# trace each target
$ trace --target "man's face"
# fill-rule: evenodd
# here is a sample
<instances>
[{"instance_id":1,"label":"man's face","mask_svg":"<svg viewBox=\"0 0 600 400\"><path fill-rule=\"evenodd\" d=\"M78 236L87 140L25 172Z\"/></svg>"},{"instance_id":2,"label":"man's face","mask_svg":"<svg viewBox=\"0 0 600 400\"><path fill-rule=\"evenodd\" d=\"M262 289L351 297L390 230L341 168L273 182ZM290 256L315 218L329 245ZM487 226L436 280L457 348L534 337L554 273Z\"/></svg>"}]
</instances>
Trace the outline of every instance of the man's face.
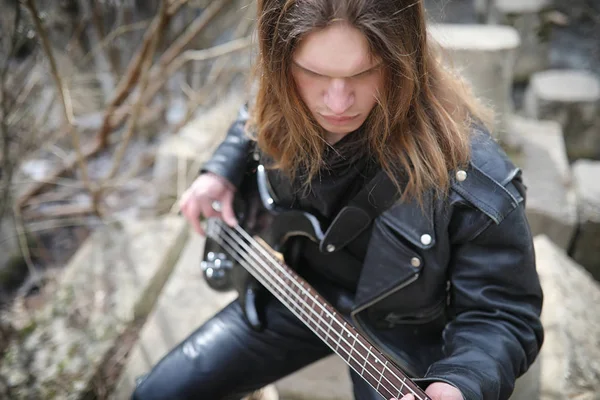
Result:
<instances>
[{"instance_id":1,"label":"man's face","mask_svg":"<svg viewBox=\"0 0 600 400\"><path fill-rule=\"evenodd\" d=\"M381 61L370 54L366 38L360 31L344 23L336 23L324 29L310 33L302 41L293 56L292 72L301 97L316 120L327 132L327 141L333 143L361 126L375 105L377 93L382 89L383 81Z\"/></svg>"}]
</instances>

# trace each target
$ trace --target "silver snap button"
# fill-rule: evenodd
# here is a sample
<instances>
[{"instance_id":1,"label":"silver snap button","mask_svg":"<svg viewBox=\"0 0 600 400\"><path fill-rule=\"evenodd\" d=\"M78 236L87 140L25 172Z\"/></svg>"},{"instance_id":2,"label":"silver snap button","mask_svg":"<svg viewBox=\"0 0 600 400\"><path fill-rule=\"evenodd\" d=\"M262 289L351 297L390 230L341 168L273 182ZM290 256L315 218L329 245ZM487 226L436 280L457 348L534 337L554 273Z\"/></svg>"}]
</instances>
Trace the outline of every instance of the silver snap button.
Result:
<instances>
[{"instance_id":1,"label":"silver snap button","mask_svg":"<svg viewBox=\"0 0 600 400\"><path fill-rule=\"evenodd\" d=\"M421 260L417 257L413 257L411 260L411 265L416 268L420 267L421 265Z\"/></svg>"},{"instance_id":2,"label":"silver snap button","mask_svg":"<svg viewBox=\"0 0 600 400\"><path fill-rule=\"evenodd\" d=\"M334 252L336 248L333 244L330 244L326 246L327 253L328 252Z\"/></svg>"},{"instance_id":3,"label":"silver snap button","mask_svg":"<svg viewBox=\"0 0 600 400\"><path fill-rule=\"evenodd\" d=\"M421 242L422 244L427 246L427 245L431 244L432 240L432 238L429 234L425 234L421 236Z\"/></svg>"},{"instance_id":4,"label":"silver snap button","mask_svg":"<svg viewBox=\"0 0 600 400\"><path fill-rule=\"evenodd\" d=\"M456 179L460 182L466 181L467 175L466 171L462 170L458 170L456 174Z\"/></svg>"}]
</instances>

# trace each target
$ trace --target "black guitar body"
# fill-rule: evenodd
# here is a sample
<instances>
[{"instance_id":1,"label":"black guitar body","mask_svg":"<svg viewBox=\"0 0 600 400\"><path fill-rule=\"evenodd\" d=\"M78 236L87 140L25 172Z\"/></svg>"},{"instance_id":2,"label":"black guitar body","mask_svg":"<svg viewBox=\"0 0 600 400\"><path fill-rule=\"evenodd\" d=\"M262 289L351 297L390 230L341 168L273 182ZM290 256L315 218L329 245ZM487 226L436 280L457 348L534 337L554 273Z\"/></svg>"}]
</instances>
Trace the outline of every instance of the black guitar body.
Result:
<instances>
[{"instance_id":1,"label":"black guitar body","mask_svg":"<svg viewBox=\"0 0 600 400\"><path fill-rule=\"evenodd\" d=\"M240 227L254 237L258 237L274 250L282 255L287 265L294 267L299 247L290 238L297 235L305 236L318 243L323 237L321 225L317 218L307 212L279 209L271 196L265 170L261 164L251 171L247 174L234 200L234 207ZM207 232L209 233L206 239L201 265L204 277L209 286L216 291L225 291L236 290L239 295L238 299L248 323L256 330L263 330L265 321L261 313L262 305L269 293L249 272L231 257L228 253L210 234L211 224L216 224L216 221L208 221Z\"/></svg>"}]
</instances>

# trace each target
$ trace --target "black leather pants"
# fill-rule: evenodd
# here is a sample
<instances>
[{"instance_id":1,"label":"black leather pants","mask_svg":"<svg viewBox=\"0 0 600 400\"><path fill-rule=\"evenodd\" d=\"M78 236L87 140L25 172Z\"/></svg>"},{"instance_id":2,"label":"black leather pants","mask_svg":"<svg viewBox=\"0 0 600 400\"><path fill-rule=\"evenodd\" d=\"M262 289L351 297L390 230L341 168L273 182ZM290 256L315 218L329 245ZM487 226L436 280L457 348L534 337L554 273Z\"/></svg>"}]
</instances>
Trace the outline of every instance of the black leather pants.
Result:
<instances>
[{"instance_id":1,"label":"black leather pants","mask_svg":"<svg viewBox=\"0 0 600 400\"><path fill-rule=\"evenodd\" d=\"M204 324L165 356L139 384L132 396L133 400L179 400L188 399L223 400L238 400L250 392L254 391L330 354L331 350L301 322L277 300L271 298L266 306L266 314L267 328L260 333L251 329L244 320L241 309L236 300ZM373 400L382 398L361 378L352 372L355 400ZM318 397L319 388L314 386L315 397Z\"/></svg>"}]
</instances>

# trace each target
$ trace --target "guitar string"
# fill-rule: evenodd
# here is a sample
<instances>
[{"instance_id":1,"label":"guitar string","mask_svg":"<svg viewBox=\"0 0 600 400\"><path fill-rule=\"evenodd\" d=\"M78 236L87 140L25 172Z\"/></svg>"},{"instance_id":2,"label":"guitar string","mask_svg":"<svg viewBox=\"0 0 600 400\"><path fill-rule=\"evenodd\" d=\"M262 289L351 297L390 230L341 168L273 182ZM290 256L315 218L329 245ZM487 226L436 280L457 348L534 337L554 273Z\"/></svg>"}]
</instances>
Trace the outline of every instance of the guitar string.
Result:
<instances>
[{"instance_id":1,"label":"guitar string","mask_svg":"<svg viewBox=\"0 0 600 400\"><path fill-rule=\"evenodd\" d=\"M294 278L269 252L242 229L238 226L236 230L246 236L247 240L252 246L260 251L267 257L268 257L273 265L283 273L301 290L313 300L313 304L317 305L326 313L330 314L330 311L325 308L322 304L318 303L315 297L301 285ZM423 400L410 386L406 384L406 377L401 378L392 370L384 364L380 363L384 366L383 370L386 370L403 385L401 389L406 386L412 394L416 396L418 400ZM345 323L341 323L330 315L330 319L334 320L340 327L348 337L352 337L352 332L348 330ZM355 334L355 343L358 342L367 351L367 355L364 359L366 366L368 359L368 354L370 351L361 341L357 340ZM221 227L228 231L232 231L230 227L226 225L218 219L217 221ZM275 273L272 268L266 267L266 270L270 273L274 274L281 282L281 276ZM350 344L345 338L344 335L340 335L346 344L351 347L351 351L355 346ZM291 293L297 296L302 304L305 301L294 292ZM240 239L239 241L245 246L249 245ZM260 260L264 265L265 259L260 257ZM394 386L395 385L384 376L387 381ZM321 316L316 316L324 322L325 322ZM377 370L373 364L369 363L369 365ZM365 357L359 352L360 357ZM354 361L359 361L355 357ZM286 286L285 281L282 285Z\"/></svg>"},{"instance_id":2,"label":"guitar string","mask_svg":"<svg viewBox=\"0 0 600 400\"><path fill-rule=\"evenodd\" d=\"M331 315L330 311L323 307L323 305L318 303L311 293L302 286L275 260L273 256L269 253L244 231L238 227L237 229L247 236L252 247L256 248L272 259L270 261L281 271L287 275L295 285L309 295L314 304L321 307L322 310L330 315L330 319L336 322L348 337L352 337L352 332ZM351 344L345 339L345 335L339 334L340 337L351 349L348 355L357 362L364 361L364 365L368 365L373 368L378 372L377 367L368 361L368 353L365 358L361 353L356 353L363 359L359 360L352 356L352 350L355 346ZM387 371L414 395L416 396L418 400L423 400L410 386L406 384L406 378L401 378L397 376L393 370L381 363L383 367L383 371ZM240 242L243 246L247 247L249 245L240 239L235 239L233 232L228 226L223 224L219 219L217 221L223 230L231 232L230 234L236 242ZM357 342L369 353L370 351L373 356L376 355L360 341L355 338L355 343ZM382 374L383 378L395 388L395 384ZM259 258L259 261L263 263L266 261L254 253L255 258ZM275 273L267 264L266 269L269 273ZM300 296L300 302L308 305ZM281 276L275 274L276 278L281 280ZM318 318L325 323L322 317L318 315ZM389 389L385 388L388 392L392 393ZM251 253L246 248L246 253ZM298 297L297 293L291 293ZM375 378L370 372L368 374ZM315 323L314 319L312 322Z\"/></svg>"},{"instance_id":3,"label":"guitar string","mask_svg":"<svg viewBox=\"0 0 600 400\"><path fill-rule=\"evenodd\" d=\"M317 328L313 328L310 324L306 324L315 334L319 335L318 328L325 332L324 328L320 327L314 319L312 319L309 313L296 304L298 311L292 307L288 307L297 317L301 319L305 318L314 323ZM228 244L223 241L230 241L229 239L223 237L221 238L215 237L215 240L219 241L222 246L232 253L235 258L241 263L246 264L248 269L252 269L253 265L248 261L242 259L237 256L236 253L241 254L241 252L235 250ZM286 299L291 303L289 295L287 299L285 298L286 294L282 289L275 284L271 282L273 289L278 291L278 293L274 293L285 305ZM388 388L386 384L380 383L379 386L380 390L374 386L367 379L367 381L373 388L379 392L382 388L393 397L398 397L402 393L401 389L398 395L393 395L394 392ZM339 346L340 339L343 339L350 347L351 345L344 339L343 335L342 335L335 331L338 336L339 336L337 342L337 348L335 348L325 340L325 343L329 345L330 348L340 356L343 357L340 353ZM394 391L398 388L391 382L381 373L381 377L383 377L392 387ZM347 352L350 358L354 359L355 362L361 362L351 355L352 351ZM365 370L373 379L377 379L372 373L367 370ZM353 366L349 363L348 365L358 373L360 374L358 370ZM306 315L304 317L297 313L303 313ZM269 280L272 278L266 277L262 277L267 280ZM410 388L402 382L404 387ZM386 369L391 372L390 368ZM222 241L219 239L224 239ZM373 364L368 364L371 366ZM383 364L385 370L385 365Z\"/></svg>"},{"instance_id":4,"label":"guitar string","mask_svg":"<svg viewBox=\"0 0 600 400\"><path fill-rule=\"evenodd\" d=\"M322 304L318 303L316 298L308 291L296 281L294 277L281 265L280 265L278 260L252 237L243 229L236 225L235 230L239 232L251 245L265 255L273 265L276 268L284 274L301 290L313 300L313 304L317 304L325 313L331 313ZM402 387L406 386L412 394L416 396L418 400L428 400L427 396L423 399L408 385L406 383L406 375L404 378L400 378L394 371L384 365L384 371L387 369L393 377L402 383ZM337 319L329 317L336 322L345 333L351 336L351 332L347 329L345 323L343 326ZM230 230L232 229L221 220L217 220L221 227ZM357 342L368 352L365 361L368 361L368 353L371 351L360 341ZM344 340L349 346L353 347L355 346L351 345L344 338ZM274 272L272 269L267 267L268 272ZM390 384L395 385L385 377L384 377ZM304 302L301 297L299 301ZM370 362L370 366L375 368ZM363 354L357 353L362 357ZM275 276L280 277L276 273ZM264 259L261 261L264 263ZM357 341L355 337L355 343Z\"/></svg>"}]
</instances>

